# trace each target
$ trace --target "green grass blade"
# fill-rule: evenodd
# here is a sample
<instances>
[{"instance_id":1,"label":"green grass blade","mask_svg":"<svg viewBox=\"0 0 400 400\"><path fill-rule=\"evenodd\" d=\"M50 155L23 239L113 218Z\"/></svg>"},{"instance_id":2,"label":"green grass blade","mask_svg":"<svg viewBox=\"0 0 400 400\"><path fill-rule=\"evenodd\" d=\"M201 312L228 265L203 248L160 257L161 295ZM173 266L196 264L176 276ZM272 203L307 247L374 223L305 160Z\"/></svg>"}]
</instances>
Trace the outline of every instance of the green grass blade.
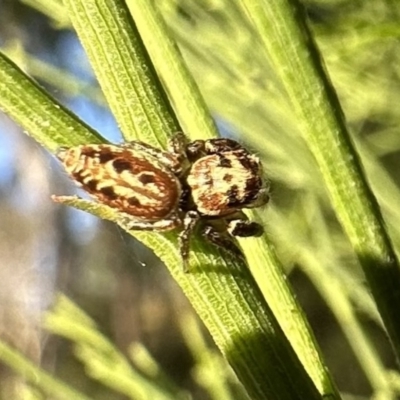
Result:
<instances>
[{"instance_id":1,"label":"green grass blade","mask_svg":"<svg viewBox=\"0 0 400 400\"><path fill-rule=\"evenodd\" d=\"M68 400L72 399L77 400L90 400L90 398L55 378L41 368L30 361L22 354L5 343L0 341L0 360L29 382L38 387L55 398L62 400L63 399Z\"/></svg>"},{"instance_id":2,"label":"green grass blade","mask_svg":"<svg viewBox=\"0 0 400 400\"><path fill-rule=\"evenodd\" d=\"M189 71L174 40L169 35L169 31L157 9L155 7L153 3L146 0L128 0L127 4L134 18L139 31L153 62L163 81L176 107L177 114L184 127L184 131L193 139L203 139L212 138L217 135L216 127L207 109L207 107L195 81Z\"/></svg>"},{"instance_id":3,"label":"green grass blade","mask_svg":"<svg viewBox=\"0 0 400 400\"><path fill-rule=\"evenodd\" d=\"M88 372L88 374L101 383L120 393L132 399L143 400L149 399L166 400L170 400L174 399L181 400L185 399L177 393L170 393L157 385L157 383L144 376L133 368L128 361L107 338L102 335L97 329L93 321L73 304L70 300L63 296L60 296L57 301L53 310L47 313L44 322L45 327L52 332L62 336L72 341L76 347L75 351ZM74 324L70 324L73 319Z\"/></svg>"},{"instance_id":4,"label":"green grass blade","mask_svg":"<svg viewBox=\"0 0 400 400\"><path fill-rule=\"evenodd\" d=\"M321 393L337 397L335 386L328 372L309 326L292 290L289 286L281 265L268 238L265 234L261 239L244 239L240 241L252 272L264 296L301 361ZM168 32L163 22L151 2L143 0L127 1L144 42L149 46L149 52L156 66L178 111L183 110L180 117L184 126L192 127L188 134L194 138L201 133L201 137L214 137L215 133L213 125L208 124L208 113L197 87L193 82L189 73L181 70L187 68L174 44L168 37ZM256 218L255 213L249 213L252 219Z\"/></svg>"},{"instance_id":5,"label":"green grass blade","mask_svg":"<svg viewBox=\"0 0 400 400\"><path fill-rule=\"evenodd\" d=\"M278 399L319 399L319 395L290 346L245 265L237 260L233 261L228 257L224 260L221 254L198 239L194 242L190 274L183 274L176 248L176 234L166 235L146 234L138 232L135 236L152 248L167 265L210 331L222 352L227 358L251 395L255 399L273 398ZM112 89L129 91L123 99L129 99L133 92L138 96L145 97L123 106L125 111L120 113L117 118L123 129L134 128L136 118L140 121L152 120L138 131L142 137L148 138L152 135L152 142L159 141L175 128L175 117L158 118L160 114L171 107L162 104L166 96L162 92L154 97L152 91L142 90L144 84L148 85L154 78L151 67L135 64L133 68L142 68L150 73L138 81L139 90L130 92L130 84L136 81L126 82L110 77L111 85L101 85L110 89L105 95L111 104ZM114 24L127 21L119 7L124 7L124 3L116 1L112 4L85 0L84 5L76 1L69 10L71 19L79 34L94 27L98 21L103 29L101 15L111 24L113 39L101 41L100 59L106 62L103 56L113 54L115 43L121 43L125 30ZM51 131L42 132L40 123L32 124L22 116L23 108L7 107L8 103L3 103L0 95L0 105L27 130L35 137L43 136L41 142L45 144ZM51 119L60 108L56 103L42 95L35 117L40 120L43 112L49 109L47 117ZM70 144L69 134L71 130L68 123L74 121L76 125L78 120L73 118L65 123L57 121L57 144ZM99 138L83 125L73 127L83 133L78 143L92 142ZM94 52L100 41L95 34L87 37L85 32L83 44ZM10 71L5 69L1 73L4 78L17 73L15 68ZM34 90L31 82L20 73L21 79L25 79L28 91ZM139 103L147 107L132 110L132 105ZM128 114L130 110L138 114L134 119ZM105 68L111 75L110 65L105 64ZM18 96L23 99L26 92L19 92ZM5 90L11 91L10 87L2 83ZM140 43L137 37L135 43ZM140 46L138 51L144 50Z\"/></svg>"},{"instance_id":6,"label":"green grass blade","mask_svg":"<svg viewBox=\"0 0 400 400\"><path fill-rule=\"evenodd\" d=\"M160 84L140 38L123 1L85 1L65 0L64 5L72 23L85 49L98 80L112 112L126 140L134 140L139 138L154 145L163 145L168 135L167 128L173 132L179 130L178 124L164 93L160 88Z\"/></svg>"},{"instance_id":7,"label":"green grass blade","mask_svg":"<svg viewBox=\"0 0 400 400\"><path fill-rule=\"evenodd\" d=\"M51 151L55 151L59 146L67 144L71 145L75 145L87 142L94 143L99 143L103 141L100 136L59 103L46 92L36 83L19 69L16 65L0 52L0 108L9 115L20 125L24 128L26 132ZM68 137L68 143L66 143L65 137Z\"/></svg>"},{"instance_id":8,"label":"green grass blade","mask_svg":"<svg viewBox=\"0 0 400 400\"><path fill-rule=\"evenodd\" d=\"M269 2L256 0L251 2L243 2L250 19L253 23L287 92L297 118L300 129L319 166L338 218L350 241L362 265L398 359L400 359L400 320L397 315L400 308L400 267L384 225L379 207L368 185L358 156L346 128L344 118L335 92L328 79L310 32L305 22L305 16L296 1L280 0Z\"/></svg>"}]
</instances>

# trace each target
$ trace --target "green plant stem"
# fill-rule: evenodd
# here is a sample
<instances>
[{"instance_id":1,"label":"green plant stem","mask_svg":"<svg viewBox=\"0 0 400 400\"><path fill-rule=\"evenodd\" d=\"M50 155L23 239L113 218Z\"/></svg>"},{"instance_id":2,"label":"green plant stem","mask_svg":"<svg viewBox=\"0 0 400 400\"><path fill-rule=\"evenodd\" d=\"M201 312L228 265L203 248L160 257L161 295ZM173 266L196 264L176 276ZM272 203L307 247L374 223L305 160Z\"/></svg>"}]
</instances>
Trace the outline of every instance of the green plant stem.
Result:
<instances>
[{"instance_id":1,"label":"green plant stem","mask_svg":"<svg viewBox=\"0 0 400 400\"><path fill-rule=\"evenodd\" d=\"M247 280L252 276L243 269L243 264L238 262L233 269L231 263L224 263L220 259L216 264L214 259L210 264L210 256L203 258L203 254L192 256L191 269L208 273L187 276L182 276L180 267L176 265L176 250L172 249L175 258L171 260L171 253L166 251L170 246L159 246L153 241L153 247L170 268L172 273L185 292L208 327L220 349L228 359L248 390L256 396L261 395L255 385L258 380L251 374L260 372L267 367L266 361L261 369L259 363L241 360L237 351L242 345L239 340L232 348L231 336L238 337L236 333L242 332L244 336L248 336L243 329L245 325L240 324L240 330L237 324L245 314L249 328L255 321L252 315L255 310L251 307L246 312L246 307L262 299L252 278L243 287L241 279L237 280L235 270ZM190 83L185 85L180 82L186 82L188 74L178 71L183 68L179 61L180 56L169 39L167 33L162 31L164 24L158 20L158 15L149 2L144 2L139 8L141 13L132 15L136 22L152 55L157 54L154 43L158 44L162 57L156 57L165 68L161 69L157 63L156 68L164 72L160 73L174 101L175 109L187 110L182 114L187 120L193 118L199 128L192 130L202 133L202 137L212 137L214 132L208 133L213 127L201 101L201 96L196 93L192 94L196 86ZM114 27L112 35L117 36L122 30L125 36L128 25L122 19L123 29L119 28L113 15L114 7L108 7L106 11L99 5L103 2L85 2L84 8L74 3L72 7L67 0L67 6L70 12L71 20L80 36L83 28L82 40L85 47L89 46L88 52L99 46L106 46L109 42L119 43L118 37L111 41L102 37L104 31L96 24L92 24L93 30L89 35L85 28L91 20L98 21L101 8L101 18L107 21L105 25ZM159 110L163 105L159 103L165 99L163 95L153 96L152 91L136 91L138 96L145 97L140 101L151 109L155 104ZM147 55L141 45L141 39L134 38L135 50L124 55L128 57L134 52L136 60L145 60ZM160 131L173 132L175 127L164 118L163 129L150 130L151 134L158 136ZM136 69L143 69L143 79L148 82L155 78L147 72L152 70L141 63L135 65ZM257 341L247 341L247 351L254 356L259 350ZM219 274L213 274L213 271L220 271L222 265L233 270L221 282ZM262 380L268 385L273 382L278 383L265 369ZM114 46L102 51L101 54L107 54L110 59L118 58L118 54L113 58ZM234 298L237 305L235 314L224 312L228 304L232 307ZM268 323L273 327L276 323L268 307L264 307L272 318ZM221 325L220 316L232 316ZM233 294L241 292L245 295L243 303L238 296ZM274 396L285 396L284 392L280 393L276 390ZM128 31L128 36L135 35L136 30ZM201 249L208 251L211 255L210 249L200 245ZM89 41L96 41L98 44L85 44ZM123 84L118 90L127 90ZM120 10L117 18L125 14ZM171 83L179 80L180 86ZM91 59L97 63L96 57L92 55ZM123 6L121 2L114 2L119 4L118 9ZM152 35L156 36L157 40L151 39ZM229 326L230 335L225 329ZM104 64L100 59L99 67ZM299 392L300 386L294 391ZM144 55L138 55L141 50ZM173 63L168 60L178 60ZM191 126L188 122L184 126ZM305 388L309 385L305 381ZM267 386L262 390L269 390ZM194 247L198 244L196 239ZM217 312L219 306L223 307ZM194 117L189 114L194 112ZM199 280L200 286L196 286ZM137 10L134 6L133 11Z\"/></svg>"},{"instance_id":2,"label":"green plant stem","mask_svg":"<svg viewBox=\"0 0 400 400\"><path fill-rule=\"evenodd\" d=\"M142 42L123 2L106 0L88 1L65 0L64 5L72 23L85 49L110 108L126 140L136 140L140 138L147 142L158 146L164 145L168 135L167 127L173 132L179 130L178 123L168 102ZM155 133L153 135L147 134L149 132Z\"/></svg>"},{"instance_id":3,"label":"green plant stem","mask_svg":"<svg viewBox=\"0 0 400 400\"><path fill-rule=\"evenodd\" d=\"M80 310L67 298L61 295L57 300L53 310L45 315L43 325L50 331L72 341L75 345L75 351L90 376L94 379L131 399L140 400L148 399L167 400L183 400L185 396L167 391L158 385L150 378L145 376L133 368L127 360L106 337L101 334L92 320ZM70 324L73 319L74 324Z\"/></svg>"},{"instance_id":4,"label":"green plant stem","mask_svg":"<svg viewBox=\"0 0 400 400\"><path fill-rule=\"evenodd\" d=\"M340 397L328 372L306 319L287 280L282 268L266 235L262 239L254 240L242 240L241 244L250 269L258 284L264 297L308 373L321 394ZM183 59L175 44L168 36L168 31L161 17L152 3L145 0L128 1L127 4L131 10L139 31L148 49L157 70L162 77L168 92L177 108L180 119L185 127L190 127L189 135L194 138L208 138L215 137L215 126L209 122L210 117L201 95L189 72Z\"/></svg>"},{"instance_id":5,"label":"green plant stem","mask_svg":"<svg viewBox=\"0 0 400 400\"><path fill-rule=\"evenodd\" d=\"M179 105L176 110L179 119L183 124L185 132L193 139L206 139L216 137L218 133L214 122L209 113L205 102L194 79L190 73L174 40L170 37L170 33L163 19L156 8L153 3L146 0L127 0L127 4L134 18L138 29L154 64L163 80L174 103Z\"/></svg>"},{"instance_id":6,"label":"green plant stem","mask_svg":"<svg viewBox=\"0 0 400 400\"><path fill-rule=\"evenodd\" d=\"M221 253L199 240L193 240L190 268L192 273L184 274L176 246L176 234L163 235L135 232L135 236L152 248L165 263L210 331L221 351L228 360L253 399L271 398L285 400L320 399L321 397L299 361L244 263L227 257L223 258ZM131 85L136 85L136 80L121 81L111 74L118 72L121 51L115 46L133 35L137 35L134 39L138 46L133 52L123 52L126 58L141 51L142 61L146 58L140 39L126 17L125 3L121 1L107 2L89 0L71 2L67 0L65 4L72 22L92 57L98 63L95 53L99 52L106 71L110 74L111 84L102 83L107 100L114 103L118 98L129 103L121 105L123 112L117 113L117 120L124 129L136 129L141 138L165 144L166 132L173 132L176 121L168 104L164 104L167 96L162 92L156 93L158 85L148 61L142 65L137 57L131 67L137 73L148 72L138 80L138 89L131 91ZM43 134L42 115L36 116L31 121L24 117L32 95L39 90L15 65L11 70L3 69L0 74L0 93L6 92L6 97L0 96L0 105L33 136L46 145L50 131L46 129ZM97 135L79 122L65 119L57 124L58 136L50 143L61 145L71 145L69 138L72 125L82 133L80 144L93 143L99 140ZM50 122L57 114L64 119L65 113L58 114L60 107L42 93L35 112L40 113L50 109L46 115ZM98 215L109 210L101 205L91 205L75 199L76 206ZM16 99L12 98L11 93L16 87L8 87L8 75L14 76L17 83L20 79L26 83ZM132 61L124 58L121 68L125 77L125 66ZM100 73L99 80L107 80L107 74ZM110 60L116 61L112 71ZM121 93L114 96L112 88ZM147 90L147 85L152 85L153 90ZM98 73L100 64L93 69ZM141 99L129 99L137 95ZM135 109L134 104L143 105ZM145 120L145 128L141 125ZM71 141L76 145L75 138Z\"/></svg>"},{"instance_id":7,"label":"green plant stem","mask_svg":"<svg viewBox=\"0 0 400 400\"><path fill-rule=\"evenodd\" d=\"M305 21L305 16L297 1L279 0L269 2L255 1L242 3L255 27L286 90L297 117L300 129L319 166L337 216L351 243L361 263L397 356L400 361L400 319L398 315L400 307L400 268L391 243L387 234L377 202L368 185L357 154L347 131L342 111L335 92L326 75L317 49Z\"/></svg>"},{"instance_id":8,"label":"green plant stem","mask_svg":"<svg viewBox=\"0 0 400 400\"><path fill-rule=\"evenodd\" d=\"M11 61L0 52L0 85L1 109L11 117L40 143L48 148L49 150L54 151L60 146L65 143L65 136L68 135L69 139L68 144L71 146L87 142L96 143L100 143L104 140L93 130L81 121L53 98L26 75Z\"/></svg>"},{"instance_id":9,"label":"green plant stem","mask_svg":"<svg viewBox=\"0 0 400 400\"><path fill-rule=\"evenodd\" d=\"M91 400L91 399L78 391L73 389L69 386L55 378L30 361L22 354L5 343L0 341L0 360L11 368L29 382L34 385L41 388L56 398L61 400L63 399L68 400L72 399L81 400Z\"/></svg>"},{"instance_id":10,"label":"green plant stem","mask_svg":"<svg viewBox=\"0 0 400 400\"><path fill-rule=\"evenodd\" d=\"M333 385L306 320L287 282L286 278L272 248L267 242L252 241L246 240L243 244L254 273L264 296L272 308L289 340L321 393L327 394L334 392ZM140 20L139 27L146 43L175 103L179 105L178 110L181 119L185 121L184 125L189 127L190 134L193 138L198 137L206 138L215 136L215 128L205 107L200 94L188 71L182 71L185 66L173 42L166 35L164 23L159 24L160 16L152 13L151 4L146 2L131 5L133 11L140 9L136 19ZM111 87L106 82L103 86L110 89L109 102L113 102L115 97L114 91L120 92L125 90L125 72L119 75L120 70L106 64L101 55L107 52L102 52L98 56L95 51L92 57L92 62L100 69L105 66L102 77L107 80L107 73L112 75L112 80L118 87ZM149 73L147 68L142 61L146 59L146 53L142 47L143 55L135 49L131 51L125 51L124 56L133 58L128 64L137 62L136 75L142 77ZM68 144L92 143L96 141L85 136L78 126L72 131L76 138L72 143L66 143L64 138L59 138L58 144L52 147ZM165 134L170 129L164 128L156 132L155 137L147 134L146 130L138 133L141 140L157 143L165 142ZM93 31L92 36L97 38L98 44L89 46L94 47L110 42L109 32L104 33L108 36L103 38L102 24L94 25L101 32ZM124 12L120 12L118 16L125 15L123 19L120 18L121 26L110 23L116 31L131 29ZM147 91L145 98L139 101L149 107L157 103L159 98L150 96L155 91ZM35 129L28 130L38 141L45 143L47 139L46 134L42 137L37 135ZM74 4L77 14L85 16L80 7ZM112 56L113 47L107 54L113 59L119 59L118 55ZM137 118L141 119L141 113L136 113L131 120ZM141 41L136 38L135 42L137 46L141 46ZM133 32L124 34L133 36L138 33ZM168 118L164 118L164 123L168 124ZM107 17L107 13L103 13L102 18ZM123 126L127 126L131 123L127 121ZM95 20L100 18L96 13ZM141 122L132 124L139 126ZM154 32L157 40L152 37ZM158 51L158 45L163 51ZM144 93L138 90L134 93ZM265 264L270 267L265 270ZM58 127L57 132L63 131ZM88 40L85 35L83 41ZM171 60L167 64L164 60ZM80 26L90 25L84 23ZM170 130L177 129L172 126ZM159 109L163 106L158 104ZM118 108L118 103L114 106Z\"/></svg>"}]
</instances>

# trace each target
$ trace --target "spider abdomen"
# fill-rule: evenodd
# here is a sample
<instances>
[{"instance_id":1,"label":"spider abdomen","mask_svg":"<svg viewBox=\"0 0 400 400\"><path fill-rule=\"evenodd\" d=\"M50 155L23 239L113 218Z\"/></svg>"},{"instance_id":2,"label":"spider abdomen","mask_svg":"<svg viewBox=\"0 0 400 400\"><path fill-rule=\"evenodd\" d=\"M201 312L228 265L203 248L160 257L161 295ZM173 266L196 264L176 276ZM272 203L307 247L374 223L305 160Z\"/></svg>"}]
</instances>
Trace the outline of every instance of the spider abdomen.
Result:
<instances>
[{"instance_id":1,"label":"spider abdomen","mask_svg":"<svg viewBox=\"0 0 400 400\"><path fill-rule=\"evenodd\" d=\"M176 210L181 193L181 186L177 177L156 158L144 151L132 150L127 147L111 145L84 145L60 150L56 156L65 164L66 170L80 186L102 203L122 211L140 220L147 221L156 221L167 217Z\"/></svg>"}]
</instances>

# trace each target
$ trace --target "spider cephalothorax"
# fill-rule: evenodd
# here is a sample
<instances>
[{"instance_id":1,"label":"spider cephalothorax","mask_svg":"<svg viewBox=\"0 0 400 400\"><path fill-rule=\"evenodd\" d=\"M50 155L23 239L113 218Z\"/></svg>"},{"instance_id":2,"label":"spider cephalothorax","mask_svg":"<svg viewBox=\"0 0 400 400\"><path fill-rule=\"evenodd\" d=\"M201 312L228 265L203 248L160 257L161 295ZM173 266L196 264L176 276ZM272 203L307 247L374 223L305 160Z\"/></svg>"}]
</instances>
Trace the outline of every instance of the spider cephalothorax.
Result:
<instances>
[{"instance_id":1,"label":"spider cephalothorax","mask_svg":"<svg viewBox=\"0 0 400 400\"><path fill-rule=\"evenodd\" d=\"M186 219L186 225L193 229L194 223L190 219L202 222L203 235L215 244L237 253L237 248L227 234L240 237L259 236L263 231L261 225L248 220L242 209L259 207L267 203L269 199L267 182L263 176L261 163L258 157L247 150L234 140L219 138L221 139L199 140L193 141L186 146L186 154L191 165L188 173L184 181L184 185L189 195L181 205L182 209L186 207L191 210ZM188 241L185 237L185 228L181 235L181 249L188 251Z\"/></svg>"},{"instance_id":2,"label":"spider cephalothorax","mask_svg":"<svg viewBox=\"0 0 400 400\"><path fill-rule=\"evenodd\" d=\"M196 140L187 146L187 154L192 163L187 180L196 207L201 214L211 216L224 216L242 208L253 208L266 204L269 199L267 186L262 174L262 168L259 158L242 147L235 141L228 139L212 139L205 141Z\"/></svg>"},{"instance_id":3,"label":"spider cephalothorax","mask_svg":"<svg viewBox=\"0 0 400 400\"><path fill-rule=\"evenodd\" d=\"M202 234L213 243L238 253L237 248L227 234L234 236L258 236L263 232L260 225L247 219L241 209L258 207L269 201L267 181L263 178L260 160L234 140L226 139L197 140L189 143L183 133L177 133L169 142L168 151L163 151L141 142L134 142L122 145L86 145L60 149L57 155L72 178L88 192L100 202L121 211L121 220L127 229L165 231L181 228L179 236L180 250L186 271L189 252L189 243L191 234L199 223L202 227Z\"/></svg>"}]
</instances>

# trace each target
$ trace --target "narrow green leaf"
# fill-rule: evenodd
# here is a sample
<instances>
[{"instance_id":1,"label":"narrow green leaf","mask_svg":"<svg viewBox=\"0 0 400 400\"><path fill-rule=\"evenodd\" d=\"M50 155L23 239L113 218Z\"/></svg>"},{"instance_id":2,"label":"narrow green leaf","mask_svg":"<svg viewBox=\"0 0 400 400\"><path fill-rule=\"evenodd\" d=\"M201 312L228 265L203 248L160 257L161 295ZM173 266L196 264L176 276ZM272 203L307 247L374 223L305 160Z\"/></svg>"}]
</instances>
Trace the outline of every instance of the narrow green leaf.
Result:
<instances>
[{"instance_id":1,"label":"narrow green leaf","mask_svg":"<svg viewBox=\"0 0 400 400\"><path fill-rule=\"evenodd\" d=\"M68 385L51 376L50 374L46 372L41 368L30 361L22 354L5 343L0 341L0 360L22 376L25 379L32 384L37 386L53 397L62 400L62 399L69 400L73 399L80 400L89 400L91 399L78 391L73 389Z\"/></svg>"},{"instance_id":2,"label":"narrow green leaf","mask_svg":"<svg viewBox=\"0 0 400 400\"><path fill-rule=\"evenodd\" d=\"M60 335L74 342L78 356L88 372L88 374L101 383L132 399L138 400L155 399L160 400L185 399L177 393L169 393L157 385L157 383L146 377L132 367L128 361L115 347L112 343L98 331L93 321L73 304L68 298L61 296L57 300L54 309L46 314L44 321L44 326L53 333ZM82 315L78 320L76 317L77 313ZM74 320L74 324L71 324L71 320Z\"/></svg>"},{"instance_id":3,"label":"narrow green leaf","mask_svg":"<svg viewBox=\"0 0 400 400\"><path fill-rule=\"evenodd\" d=\"M135 232L135 236L151 247L166 264L207 326L219 347L230 363L253 399L271 398L284 400L301 399L319 399L319 395L288 342L244 263L226 256L200 240L193 240L190 274L183 273L176 246L176 234L161 235ZM160 118L166 110L170 113L171 107L163 103L166 97L163 92L156 94L145 89L154 79L153 68L134 63L128 68L140 69L149 73L137 80L129 80L127 75L119 76L121 80L112 75L112 66L114 70L125 69L117 46L131 39L130 35L135 33L133 27L126 38L125 22L129 21L124 10L124 1L105 2L91 0L72 3L66 0L71 19L91 58L95 59L100 54L94 69L101 82L109 79L111 83L101 83L113 111L117 113L117 120L127 135L135 130L147 141L165 143L166 132L173 132L176 119L171 115ZM92 142L90 131L81 124L80 131L89 133L81 139L80 143ZM20 108L15 114L12 108L6 110L24 126L29 123L24 119L18 119ZM32 134L37 136L40 124L28 125ZM134 51L144 52L137 37L131 40L138 45ZM106 36L99 40L98 35L109 29L113 37ZM103 62L107 75L101 76L99 60ZM115 110L120 100L129 102L120 105L124 111ZM104 207L100 205L90 212L102 211ZM60 123L60 132L69 132ZM67 134L62 140L67 144L69 140ZM47 105L53 105L51 99L47 99ZM139 103L144 107L131 108ZM152 87L156 89L160 86L155 83ZM137 84L139 89L130 91ZM124 52L124 56L129 56L129 52ZM113 89L117 93L113 99ZM130 112L137 113L133 118Z\"/></svg>"},{"instance_id":4,"label":"narrow green leaf","mask_svg":"<svg viewBox=\"0 0 400 400\"><path fill-rule=\"evenodd\" d=\"M217 137L217 129L207 109L207 107L195 81L187 68L182 56L165 23L162 17L152 2L145 0L127 0L127 4L133 16L138 29L154 64L162 79L173 102L176 106L177 115L182 123L185 131L192 139L207 139Z\"/></svg>"},{"instance_id":5,"label":"narrow green leaf","mask_svg":"<svg viewBox=\"0 0 400 400\"><path fill-rule=\"evenodd\" d=\"M126 140L132 140L140 138L144 141L154 145L164 145L169 133L179 131L179 126L160 84L140 38L126 8L124 2L103 0L93 1L85 1L65 0L64 5L72 23L85 49L98 80L112 112Z\"/></svg>"},{"instance_id":6,"label":"narrow green leaf","mask_svg":"<svg viewBox=\"0 0 400 400\"><path fill-rule=\"evenodd\" d=\"M287 280L286 276L268 237L265 235L258 239L241 239L240 243L244 251L250 269L261 291L298 356L320 392L327 395L332 395L336 390L322 358L317 344L306 319ZM128 5L132 13L144 42L149 48L149 52L157 70L162 77L168 92L172 98L184 126L190 128L189 135L194 138L198 137L207 138L215 136L214 126L208 122L209 115L201 95L189 72L174 42L169 38L167 29L161 17L152 3L145 0L127 1ZM256 214L249 212L250 218L255 220Z\"/></svg>"},{"instance_id":7,"label":"narrow green leaf","mask_svg":"<svg viewBox=\"0 0 400 400\"><path fill-rule=\"evenodd\" d=\"M51 151L55 151L59 146L67 144L74 145L85 143L99 143L104 141L97 133L86 125L53 98L36 83L19 69L16 65L0 52L0 108L24 128L26 132ZM66 143L65 137L68 137L68 143Z\"/></svg>"},{"instance_id":8,"label":"narrow green leaf","mask_svg":"<svg viewBox=\"0 0 400 400\"><path fill-rule=\"evenodd\" d=\"M384 225L380 210L376 200L369 187L356 150L347 131L342 111L335 92L326 74L319 54L305 20L305 14L295 0L278 0L271 2L256 0L242 3L255 27L287 92L297 117L300 129L319 166L338 218L350 241L361 263L398 358L400 361L400 320L397 313L400 308L400 267Z\"/></svg>"}]
</instances>

